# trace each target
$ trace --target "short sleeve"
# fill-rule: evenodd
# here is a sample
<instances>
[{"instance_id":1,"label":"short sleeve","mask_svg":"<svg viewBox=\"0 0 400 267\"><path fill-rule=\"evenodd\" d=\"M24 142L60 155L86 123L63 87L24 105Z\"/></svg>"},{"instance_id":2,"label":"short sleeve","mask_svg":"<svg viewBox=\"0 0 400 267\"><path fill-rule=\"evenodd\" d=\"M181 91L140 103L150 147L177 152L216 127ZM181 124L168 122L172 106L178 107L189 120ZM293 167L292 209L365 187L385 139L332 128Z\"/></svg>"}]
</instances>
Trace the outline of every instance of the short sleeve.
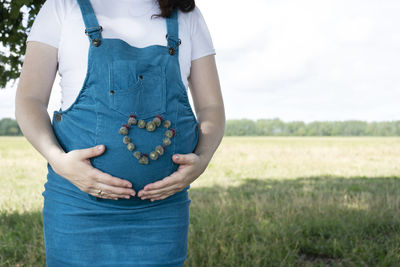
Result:
<instances>
[{"instance_id":1,"label":"short sleeve","mask_svg":"<svg viewBox=\"0 0 400 267\"><path fill-rule=\"evenodd\" d=\"M60 39L62 26L62 22L64 18L64 8L62 0L46 0L36 16L26 40L26 42L31 41L39 41L50 45L58 48Z\"/></svg>"},{"instance_id":2,"label":"short sleeve","mask_svg":"<svg viewBox=\"0 0 400 267\"><path fill-rule=\"evenodd\" d=\"M190 24L191 44L191 59L192 61L199 58L209 55L216 54L212 39L208 27L202 14L197 5L192 12Z\"/></svg>"}]
</instances>

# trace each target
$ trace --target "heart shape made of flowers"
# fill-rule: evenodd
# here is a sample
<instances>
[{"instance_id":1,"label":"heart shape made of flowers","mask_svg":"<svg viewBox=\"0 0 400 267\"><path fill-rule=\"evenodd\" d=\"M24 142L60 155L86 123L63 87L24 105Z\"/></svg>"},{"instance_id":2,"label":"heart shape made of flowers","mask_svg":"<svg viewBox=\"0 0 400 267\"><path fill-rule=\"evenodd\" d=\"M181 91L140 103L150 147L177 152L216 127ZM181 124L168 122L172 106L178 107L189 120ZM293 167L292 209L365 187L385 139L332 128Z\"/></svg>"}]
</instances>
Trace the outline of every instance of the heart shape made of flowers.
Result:
<instances>
[{"instance_id":1,"label":"heart shape made of flowers","mask_svg":"<svg viewBox=\"0 0 400 267\"><path fill-rule=\"evenodd\" d=\"M122 124L122 126L119 130L119 134L124 135L122 142L127 145L127 149L132 152L136 147L129 136L128 137L129 130L132 125L136 125L140 128L152 132L162 125L166 129L165 136L162 140L162 144L156 146L152 152L148 153L143 153L139 151L134 151L133 156L137 159L140 164L149 164L149 159L156 160L163 155L166 150L165 146L169 146L171 143L171 138L176 135L176 130L171 127L171 120L165 120L159 115L155 116L152 120L147 122L142 119L137 119L136 115L130 115L127 124Z\"/></svg>"}]
</instances>

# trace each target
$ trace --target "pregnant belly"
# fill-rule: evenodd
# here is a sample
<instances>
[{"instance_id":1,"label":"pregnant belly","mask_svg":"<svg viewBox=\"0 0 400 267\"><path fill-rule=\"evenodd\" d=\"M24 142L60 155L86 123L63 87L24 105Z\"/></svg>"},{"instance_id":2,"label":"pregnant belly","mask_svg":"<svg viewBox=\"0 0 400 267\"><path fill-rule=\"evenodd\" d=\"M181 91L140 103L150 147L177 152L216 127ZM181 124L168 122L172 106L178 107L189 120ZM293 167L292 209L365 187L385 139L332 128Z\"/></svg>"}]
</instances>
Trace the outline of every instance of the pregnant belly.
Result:
<instances>
[{"instance_id":1,"label":"pregnant belly","mask_svg":"<svg viewBox=\"0 0 400 267\"><path fill-rule=\"evenodd\" d=\"M109 120L106 124L100 122L97 127L96 144L105 144L105 152L101 155L92 159L92 165L96 168L113 176L124 179L129 180L132 184L135 190L141 190L145 185L162 179L176 171L179 166L172 161L172 155L177 153L184 154L193 152L198 140L198 122L192 119L185 119L183 120L173 121L171 126L176 132L174 136L170 138L170 143L163 143L163 139L166 137L165 133L167 129L162 124L153 131L147 131L146 128L139 128L136 124L129 127L128 134L121 134L119 131L122 125L121 120ZM155 159L150 158L150 153L156 151L157 146L164 146L163 153ZM148 159L146 164L141 163L134 153L146 154ZM127 143L123 140L125 136L130 138L130 142L134 144L134 149L129 149Z\"/></svg>"}]
</instances>

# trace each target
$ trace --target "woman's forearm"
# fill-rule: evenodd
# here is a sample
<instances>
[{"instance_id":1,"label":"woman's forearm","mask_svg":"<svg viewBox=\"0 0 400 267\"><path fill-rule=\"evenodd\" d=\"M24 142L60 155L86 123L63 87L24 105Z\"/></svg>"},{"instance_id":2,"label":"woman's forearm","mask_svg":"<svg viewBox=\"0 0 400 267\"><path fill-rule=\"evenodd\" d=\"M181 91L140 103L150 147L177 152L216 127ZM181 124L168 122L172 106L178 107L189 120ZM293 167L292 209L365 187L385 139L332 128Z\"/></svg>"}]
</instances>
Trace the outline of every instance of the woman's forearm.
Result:
<instances>
[{"instance_id":1,"label":"woman's forearm","mask_svg":"<svg viewBox=\"0 0 400 267\"><path fill-rule=\"evenodd\" d=\"M221 105L216 105L214 106L210 106L204 109L197 112L198 119L200 123L199 140L194 152L208 164L220 143L223 137L225 130L225 118L224 107Z\"/></svg>"},{"instance_id":2,"label":"woman's forearm","mask_svg":"<svg viewBox=\"0 0 400 267\"><path fill-rule=\"evenodd\" d=\"M46 159L51 165L57 156L64 152L57 140L54 134L49 116L47 110L48 103L57 70L57 59L58 49L52 46L39 42L29 41L27 45L26 52L17 88L15 102L15 116L21 130L26 138Z\"/></svg>"},{"instance_id":3,"label":"woman's forearm","mask_svg":"<svg viewBox=\"0 0 400 267\"><path fill-rule=\"evenodd\" d=\"M199 141L194 151L207 165L211 159L222 139L225 131L225 113L224 106L214 54L192 61L191 68L191 73L188 80L191 91L196 112L197 118L200 123Z\"/></svg>"},{"instance_id":4,"label":"woman's forearm","mask_svg":"<svg viewBox=\"0 0 400 267\"><path fill-rule=\"evenodd\" d=\"M16 96L16 108L15 113L16 119L25 137L34 147L37 150L42 154L51 165L53 162L60 154L65 153L55 137L51 124L51 121L47 111L47 107L37 99L33 97Z\"/></svg>"}]
</instances>

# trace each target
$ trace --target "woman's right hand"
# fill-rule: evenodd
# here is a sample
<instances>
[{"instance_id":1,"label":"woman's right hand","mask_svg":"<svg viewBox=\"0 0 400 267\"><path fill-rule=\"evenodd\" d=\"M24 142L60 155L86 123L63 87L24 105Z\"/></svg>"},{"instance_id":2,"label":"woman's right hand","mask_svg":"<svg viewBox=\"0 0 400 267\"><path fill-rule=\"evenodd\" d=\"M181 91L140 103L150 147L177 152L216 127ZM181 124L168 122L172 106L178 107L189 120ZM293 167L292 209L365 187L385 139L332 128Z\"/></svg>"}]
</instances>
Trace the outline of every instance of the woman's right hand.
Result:
<instances>
[{"instance_id":1,"label":"woman's right hand","mask_svg":"<svg viewBox=\"0 0 400 267\"><path fill-rule=\"evenodd\" d=\"M101 155L105 150L104 145L98 145L98 146L82 149L72 150L59 156L56 160L52 162L52 166L55 172L61 176L67 179L81 190L94 196L104 198L117 200L119 198L130 198L130 196L135 196L136 192L132 189L132 185L129 181L112 176L92 166L89 158ZM102 190L102 195L98 195L99 190Z\"/></svg>"}]
</instances>

